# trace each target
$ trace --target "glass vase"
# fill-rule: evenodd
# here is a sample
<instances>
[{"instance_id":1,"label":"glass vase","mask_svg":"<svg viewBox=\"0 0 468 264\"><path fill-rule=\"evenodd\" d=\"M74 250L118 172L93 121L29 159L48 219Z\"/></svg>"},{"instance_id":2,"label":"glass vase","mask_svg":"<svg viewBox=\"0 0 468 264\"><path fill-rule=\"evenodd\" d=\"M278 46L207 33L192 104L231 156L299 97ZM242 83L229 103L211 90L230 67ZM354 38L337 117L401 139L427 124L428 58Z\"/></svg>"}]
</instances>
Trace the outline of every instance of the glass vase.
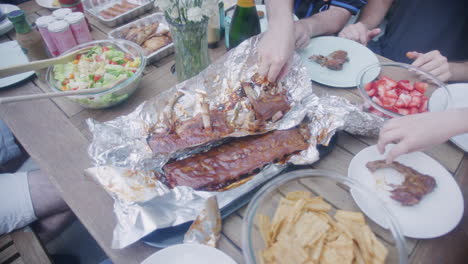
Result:
<instances>
[{"instance_id":1,"label":"glass vase","mask_svg":"<svg viewBox=\"0 0 468 264\"><path fill-rule=\"evenodd\" d=\"M166 19L169 25L175 48L175 66L177 78L179 82L186 80L196 75L207 67L210 63L210 58L208 54L207 31L208 19L204 19L199 22L190 22L186 24L180 24L175 22L170 18L166 16Z\"/></svg>"}]
</instances>

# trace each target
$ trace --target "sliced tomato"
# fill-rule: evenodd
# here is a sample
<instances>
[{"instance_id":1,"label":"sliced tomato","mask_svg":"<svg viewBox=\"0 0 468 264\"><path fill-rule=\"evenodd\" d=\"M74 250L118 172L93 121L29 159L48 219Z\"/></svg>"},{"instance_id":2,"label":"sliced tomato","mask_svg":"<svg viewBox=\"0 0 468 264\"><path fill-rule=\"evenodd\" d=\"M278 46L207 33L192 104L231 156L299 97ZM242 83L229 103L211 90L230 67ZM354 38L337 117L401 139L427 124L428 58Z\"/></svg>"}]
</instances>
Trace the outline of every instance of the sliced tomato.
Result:
<instances>
[{"instance_id":1,"label":"sliced tomato","mask_svg":"<svg viewBox=\"0 0 468 264\"><path fill-rule=\"evenodd\" d=\"M398 98L394 106L395 107L399 108L404 107L405 107L405 104L403 100L399 98Z\"/></svg>"},{"instance_id":2,"label":"sliced tomato","mask_svg":"<svg viewBox=\"0 0 468 264\"><path fill-rule=\"evenodd\" d=\"M104 58L100 57L102 56L96 55L95 58L96 61L99 62L104 61Z\"/></svg>"},{"instance_id":3,"label":"sliced tomato","mask_svg":"<svg viewBox=\"0 0 468 264\"><path fill-rule=\"evenodd\" d=\"M75 56L77 57L74 59L79 60L80 60L80 59L82 55L83 54L79 54Z\"/></svg>"},{"instance_id":4,"label":"sliced tomato","mask_svg":"<svg viewBox=\"0 0 468 264\"><path fill-rule=\"evenodd\" d=\"M415 96L417 96L422 97L423 95L423 94L416 90L414 90L410 92L410 95L414 97Z\"/></svg>"},{"instance_id":5,"label":"sliced tomato","mask_svg":"<svg viewBox=\"0 0 468 264\"><path fill-rule=\"evenodd\" d=\"M94 82L100 81L99 80L103 77L99 75L98 75L94 75Z\"/></svg>"},{"instance_id":6,"label":"sliced tomato","mask_svg":"<svg viewBox=\"0 0 468 264\"><path fill-rule=\"evenodd\" d=\"M383 104L381 100L376 96L375 96L371 98L373 99L372 100L379 105L381 105L382 107Z\"/></svg>"},{"instance_id":7,"label":"sliced tomato","mask_svg":"<svg viewBox=\"0 0 468 264\"><path fill-rule=\"evenodd\" d=\"M401 95L400 93L399 100L401 100L406 108L407 106L408 108L408 106L410 103L412 99L412 97L410 95L403 93Z\"/></svg>"},{"instance_id":8,"label":"sliced tomato","mask_svg":"<svg viewBox=\"0 0 468 264\"><path fill-rule=\"evenodd\" d=\"M397 86L400 88L408 91L412 91L414 88L414 87L411 83L410 81L406 80L399 80Z\"/></svg>"},{"instance_id":9,"label":"sliced tomato","mask_svg":"<svg viewBox=\"0 0 468 264\"><path fill-rule=\"evenodd\" d=\"M409 104L407 105L410 107L420 107L420 106L422 102L422 97L418 96L413 96L412 98L411 96L411 100Z\"/></svg>"},{"instance_id":10,"label":"sliced tomato","mask_svg":"<svg viewBox=\"0 0 468 264\"><path fill-rule=\"evenodd\" d=\"M397 82L390 78L386 76L382 76L381 79L383 82L384 80L385 86L388 90L389 89L393 88L397 86Z\"/></svg>"},{"instance_id":11,"label":"sliced tomato","mask_svg":"<svg viewBox=\"0 0 468 264\"><path fill-rule=\"evenodd\" d=\"M399 97L398 93L397 93L396 89L391 89L393 90L387 90L385 93L385 97L398 99Z\"/></svg>"},{"instance_id":12,"label":"sliced tomato","mask_svg":"<svg viewBox=\"0 0 468 264\"><path fill-rule=\"evenodd\" d=\"M109 50L110 49L106 46L105 46L103 47L102 48L103 53L104 52Z\"/></svg>"},{"instance_id":13,"label":"sliced tomato","mask_svg":"<svg viewBox=\"0 0 468 264\"><path fill-rule=\"evenodd\" d=\"M364 88L367 92L368 91L374 89L374 83L372 82L368 83L364 86Z\"/></svg>"},{"instance_id":14,"label":"sliced tomato","mask_svg":"<svg viewBox=\"0 0 468 264\"><path fill-rule=\"evenodd\" d=\"M371 97L375 95L376 94L376 90L375 89L371 89L366 91L369 97Z\"/></svg>"},{"instance_id":15,"label":"sliced tomato","mask_svg":"<svg viewBox=\"0 0 468 264\"><path fill-rule=\"evenodd\" d=\"M420 108L419 106L419 111L420 113L427 112L428 106L428 100L426 99L422 99L422 102Z\"/></svg>"},{"instance_id":16,"label":"sliced tomato","mask_svg":"<svg viewBox=\"0 0 468 264\"><path fill-rule=\"evenodd\" d=\"M117 62L113 61L108 62L113 65L117 65Z\"/></svg>"},{"instance_id":17,"label":"sliced tomato","mask_svg":"<svg viewBox=\"0 0 468 264\"><path fill-rule=\"evenodd\" d=\"M406 115L410 114L410 110L406 108L396 108L397 112L402 115Z\"/></svg>"},{"instance_id":18,"label":"sliced tomato","mask_svg":"<svg viewBox=\"0 0 468 264\"><path fill-rule=\"evenodd\" d=\"M398 99L386 97L381 99L382 104L385 108L392 109L392 108L395 104L397 100Z\"/></svg>"},{"instance_id":19,"label":"sliced tomato","mask_svg":"<svg viewBox=\"0 0 468 264\"><path fill-rule=\"evenodd\" d=\"M425 94L426 90L427 92L428 84L424 82L415 82L414 85L414 89L415 89L420 92L420 93Z\"/></svg>"}]
</instances>

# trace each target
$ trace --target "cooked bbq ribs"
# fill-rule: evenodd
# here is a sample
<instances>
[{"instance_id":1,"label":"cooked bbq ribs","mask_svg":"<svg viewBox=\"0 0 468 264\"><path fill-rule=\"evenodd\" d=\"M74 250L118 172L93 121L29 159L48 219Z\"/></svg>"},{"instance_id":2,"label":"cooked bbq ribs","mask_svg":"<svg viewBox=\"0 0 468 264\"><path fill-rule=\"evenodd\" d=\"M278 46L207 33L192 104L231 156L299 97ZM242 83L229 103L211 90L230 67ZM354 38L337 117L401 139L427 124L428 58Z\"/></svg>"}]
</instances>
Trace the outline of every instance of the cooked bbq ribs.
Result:
<instances>
[{"instance_id":1,"label":"cooked bbq ribs","mask_svg":"<svg viewBox=\"0 0 468 264\"><path fill-rule=\"evenodd\" d=\"M163 168L165 174L160 177L162 181L172 188L176 186L188 186L198 190L214 191L222 189L230 184L247 177L255 173L269 163L282 161L289 155L299 151L305 150L308 146L307 140L309 136L308 130L301 128L294 128L287 130L279 130L264 134L239 138L204 153L201 153L185 159L166 164Z\"/></svg>"},{"instance_id":2,"label":"cooked bbq ribs","mask_svg":"<svg viewBox=\"0 0 468 264\"><path fill-rule=\"evenodd\" d=\"M248 127L248 131L257 132L270 120L274 122L281 118L290 108L290 105L286 93L288 92L275 83L269 82L264 78L256 74L251 78L251 82L246 82L242 83L240 88L234 92L230 100L223 105L210 109L203 94L200 101L202 112L187 120L181 121L173 116L174 110L174 106L183 93L178 92L174 96L168 103L166 107L165 121L167 125L166 131L150 133L147 141L154 154L167 153L173 153L182 149L203 144L220 139L232 133L240 126L232 121L235 117L231 110L238 101L244 98L250 103L251 115L253 120L249 120L241 121L243 128Z\"/></svg>"},{"instance_id":3,"label":"cooked bbq ribs","mask_svg":"<svg viewBox=\"0 0 468 264\"><path fill-rule=\"evenodd\" d=\"M314 55L308 58L314 61L323 67L327 67L328 69L335 70L342 70L343 66L344 63L349 61L349 60L347 56L347 52L342 50L338 50L331 53L327 56L319 55Z\"/></svg>"},{"instance_id":4,"label":"cooked bbq ribs","mask_svg":"<svg viewBox=\"0 0 468 264\"><path fill-rule=\"evenodd\" d=\"M403 205L408 206L414 205L420 202L424 196L433 191L436 186L436 180L431 176L420 173L414 169L406 166L398 162L394 162L390 164L386 164L385 160L376 160L376 161L367 162L366 166L371 172L375 172L376 170L386 168L390 168L394 169L400 173L404 175L405 179L403 183L399 185L393 186L395 187L391 192L391 198L399 202Z\"/></svg>"}]
</instances>

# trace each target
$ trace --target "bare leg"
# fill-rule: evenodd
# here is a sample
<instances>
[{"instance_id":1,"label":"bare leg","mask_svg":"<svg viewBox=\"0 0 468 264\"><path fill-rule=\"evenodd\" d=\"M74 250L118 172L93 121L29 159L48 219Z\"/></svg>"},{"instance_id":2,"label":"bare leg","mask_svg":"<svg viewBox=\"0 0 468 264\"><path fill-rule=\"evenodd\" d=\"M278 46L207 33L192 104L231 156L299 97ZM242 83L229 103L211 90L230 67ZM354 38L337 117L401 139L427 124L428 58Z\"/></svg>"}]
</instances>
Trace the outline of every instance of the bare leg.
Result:
<instances>
[{"instance_id":1,"label":"bare leg","mask_svg":"<svg viewBox=\"0 0 468 264\"><path fill-rule=\"evenodd\" d=\"M28 181L31 198L35 215L38 219L38 222L33 225L34 228L43 242L46 242L61 232L75 217L61 197L58 191L45 174L38 170L36 171L32 171L28 173Z\"/></svg>"}]
</instances>

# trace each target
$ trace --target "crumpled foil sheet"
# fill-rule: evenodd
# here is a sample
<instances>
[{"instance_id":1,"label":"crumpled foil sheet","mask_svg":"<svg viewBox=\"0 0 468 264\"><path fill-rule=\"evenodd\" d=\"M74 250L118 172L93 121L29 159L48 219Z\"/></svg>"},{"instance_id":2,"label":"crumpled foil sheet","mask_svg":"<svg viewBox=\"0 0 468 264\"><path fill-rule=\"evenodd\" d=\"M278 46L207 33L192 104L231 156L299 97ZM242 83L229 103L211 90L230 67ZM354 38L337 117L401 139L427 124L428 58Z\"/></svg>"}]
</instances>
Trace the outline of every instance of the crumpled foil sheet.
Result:
<instances>
[{"instance_id":1,"label":"crumpled foil sheet","mask_svg":"<svg viewBox=\"0 0 468 264\"><path fill-rule=\"evenodd\" d=\"M222 227L221 224L221 217L220 212L217 201L216 196L211 196L205 201L205 206L198 217L195 220L186 233L184 237L184 243L196 244L200 244L207 245L212 247L216 247L217 241L219 240Z\"/></svg>"},{"instance_id":2,"label":"crumpled foil sheet","mask_svg":"<svg viewBox=\"0 0 468 264\"><path fill-rule=\"evenodd\" d=\"M164 114L167 103L177 91L185 93L174 108L177 116L182 119L191 117L200 111L195 103L200 93L206 96L212 109L230 98L225 97L239 86L241 81L247 81L257 70L257 47L258 37L253 37L229 52L198 75L177 85L140 105L131 113L103 123L90 119L86 121L94 137L89 149L89 154L94 160L95 166L84 171L102 185L115 200L114 211L118 221L114 230L112 248L123 248L137 241L157 229L178 225L195 219L204 206L206 199L214 195L217 197L220 209L224 207L278 174L285 168L286 164L269 164L248 181L236 187L223 192L214 192L196 191L189 187L181 186L170 189L155 178L153 171L159 171L170 158L182 158L220 144L222 140L180 152L154 156L146 141L150 128L164 129ZM287 90L292 109L279 121L267 124L264 132L271 130L292 128L306 120L311 135L309 148L289 158L288 162L294 164L311 164L319 159L316 144L327 145L334 132L340 129L363 135L376 135L383 121L380 117L365 113L344 99L330 96L319 97L313 93L309 75L298 54L294 55L290 72L285 77L282 84ZM241 127L229 136L238 137L252 134Z\"/></svg>"}]
</instances>

